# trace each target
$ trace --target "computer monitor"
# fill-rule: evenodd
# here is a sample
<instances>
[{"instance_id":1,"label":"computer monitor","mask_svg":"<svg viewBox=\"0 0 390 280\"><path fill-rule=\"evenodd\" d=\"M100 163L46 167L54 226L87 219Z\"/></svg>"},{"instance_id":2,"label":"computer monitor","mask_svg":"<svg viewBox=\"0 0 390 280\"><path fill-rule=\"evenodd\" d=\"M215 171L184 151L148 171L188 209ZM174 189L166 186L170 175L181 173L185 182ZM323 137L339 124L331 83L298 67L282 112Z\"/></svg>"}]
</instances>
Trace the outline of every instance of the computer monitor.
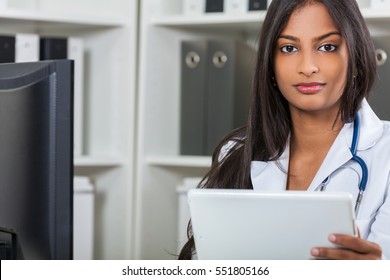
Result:
<instances>
[{"instance_id":1,"label":"computer monitor","mask_svg":"<svg viewBox=\"0 0 390 280\"><path fill-rule=\"evenodd\" d=\"M73 62L69 60L57 60L26 63L14 63L0 64L0 259L72 259L73 251L73 68Z\"/></svg>"}]
</instances>

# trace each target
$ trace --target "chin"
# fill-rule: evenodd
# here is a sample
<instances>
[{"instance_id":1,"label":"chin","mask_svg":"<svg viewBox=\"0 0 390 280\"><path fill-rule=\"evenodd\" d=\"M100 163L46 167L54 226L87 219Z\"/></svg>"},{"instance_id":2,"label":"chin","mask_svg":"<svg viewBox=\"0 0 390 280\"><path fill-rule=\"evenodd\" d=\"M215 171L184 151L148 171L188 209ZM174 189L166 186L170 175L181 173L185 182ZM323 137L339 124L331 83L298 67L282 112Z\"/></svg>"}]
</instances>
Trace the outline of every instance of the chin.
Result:
<instances>
[{"instance_id":1,"label":"chin","mask_svg":"<svg viewBox=\"0 0 390 280\"><path fill-rule=\"evenodd\" d=\"M314 101L310 102L307 102L294 105L291 107L294 107L300 111L303 112L312 113L316 113L337 114L339 110L339 103L334 103L328 104L330 103L316 102L312 102Z\"/></svg>"}]
</instances>

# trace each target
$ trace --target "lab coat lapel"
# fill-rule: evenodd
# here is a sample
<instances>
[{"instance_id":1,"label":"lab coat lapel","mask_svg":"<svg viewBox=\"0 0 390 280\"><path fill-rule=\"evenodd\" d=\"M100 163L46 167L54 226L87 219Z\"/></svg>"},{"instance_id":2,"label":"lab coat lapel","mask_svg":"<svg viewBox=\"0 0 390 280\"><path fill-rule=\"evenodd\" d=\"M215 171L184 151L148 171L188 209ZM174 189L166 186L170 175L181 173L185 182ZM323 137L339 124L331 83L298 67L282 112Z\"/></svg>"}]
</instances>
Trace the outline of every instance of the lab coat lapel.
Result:
<instances>
[{"instance_id":1,"label":"lab coat lapel","mask_svg":"<svg viewBox=\"0 0 390 280\"><path fill-rule=\"evenodd\" d=\"M267 162L263 161L252 161L251 170L251 178L253 187L255 190L268 191L278 191L285 190L287 181L287 175L289 160L289 141L287 141L286 147L281 157L276 161L271 161Z\"/></svg>"},{"instance_id":2,"label":"lab coat lapel","mask_svg":"<svg viewBox=\"0 0 390 280\"><path fill-rule=\"evenodd\" d=\"M353 123L349 123L344 125L344 126L335 140L319 169L317 173L309 186L308 191L313 191L318 189L323 181L336 170L347 162L352 159L352 155L347 138L352 137L353 129Z\"/></svg>"},{"instance_id":3,"label":"lab coat lapel","mask_svg":"<svg viewBox=\"0 0 390 280\"><path fill-rule=\"evenodd\" d=\"M307 190L317 190L323 180L331 174L337 169L352 159L352 153L350 149L352 143L353 127L353 123L346 123L333 144L312 182ZM362 106L358 113L360 118L360 125L359 130L360 130L357 149L358 152L371 148L383 134L383 125L382 123L375 114L365 99L362 102Z\"/></svg>"},{"instance_id":4,"label":"lab coat lapel","mask_svg":"<svg viewBox=\"0 0 390 280\"><path fill-rule=\"evenodd\" d=\"M375 144L382 135L384 130L383 124L376 115L369 105L365 99L364 99L362 103L362 107L359 112L360 122L360 134L359 132L357 151L361 151L366 150L370 148L375 145ZM352 144L352 133L348 139L347 137L348 145L351 146Z\"/></svg>"}]
</instances>

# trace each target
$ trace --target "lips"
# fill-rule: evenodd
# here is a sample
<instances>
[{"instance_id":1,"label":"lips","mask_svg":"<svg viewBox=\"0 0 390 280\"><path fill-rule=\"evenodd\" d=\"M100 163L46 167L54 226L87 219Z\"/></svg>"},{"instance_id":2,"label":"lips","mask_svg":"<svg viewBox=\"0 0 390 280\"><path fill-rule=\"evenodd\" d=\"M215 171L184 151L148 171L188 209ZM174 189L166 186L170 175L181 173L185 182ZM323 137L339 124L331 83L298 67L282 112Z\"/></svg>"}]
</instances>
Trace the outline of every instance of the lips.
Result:
<instances>
[{"instance_id":1,"label":"lips","mask_svg":"<svg viewBox=\"0 0 390 280\"><path fill-rule=\"evenodd\" d=\"M323 89L325 85L324 83L312 82L314 83L301 83L294 85L297 90L301 93L306 94L313 94L317 93Z\"/></svg>"}]
</instances>

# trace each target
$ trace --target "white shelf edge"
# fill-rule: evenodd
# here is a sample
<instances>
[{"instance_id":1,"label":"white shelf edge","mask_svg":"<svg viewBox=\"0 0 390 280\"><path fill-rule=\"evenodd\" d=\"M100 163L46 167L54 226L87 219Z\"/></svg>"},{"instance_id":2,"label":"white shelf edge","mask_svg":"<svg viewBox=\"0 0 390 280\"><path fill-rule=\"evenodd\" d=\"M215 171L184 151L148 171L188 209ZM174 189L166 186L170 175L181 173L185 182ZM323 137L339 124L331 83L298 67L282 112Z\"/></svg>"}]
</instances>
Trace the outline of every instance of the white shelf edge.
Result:
<instances>
[{"instance_id":1,"label":"white shelf edge","mask_svg":"<svg viewBox=\"0 0 390 280\"><path fill-rule=\"evenodd\" d=\"M187 15L178 14L176 15L159 15L152 18L150 22L153 26L172 27L203 27L225 25L257 25L264 21L266 11L261 11L259 12L252 12L232 14L220 13L213 14ZM361 10L363 17L367 20L390 20L390 7L385 9L367 8L362 8Z\"/></svg>"},{"instance_id":2,"label":"white shelf edge","mask_svg":"<svg viewBox=\"0 0 390 280\"><path fill-rule=\"evenodd\" d=\"M124 159L117 157L104 157L84 156L75 156L74 159L74 166L77 167L111 167L120 166L124 164Z\"/></svg>"},{"instance_id":3,"label":"white shelf edge","mask_svg":"<svg viewBox=\"0 0 390 280\"><path fill-rule=\"evenodd\" d=\"M151 24L156 26L181 27L200 26L223 25L228 25L235 24L233 25L248 24L258 24L263 21L265 16L265 12L247 12L249 13L233 14L228 14L224 13L216 14L203 14L194 16L182 15L173 15L157 16L151 19Z\"/></svg>"},{"instance_id":4,"label":"white shelf edge","mask_svg":"<svg viewBox=\"0 0 390 280\"><path fill-rule=\"evenodd\" d=\"M52 23L73 24L89 26L114 27L117 27L125 25L125 20L115 18L111 18L99 17L70 15L52 14L31 10L5 9L7 10L0 10L0 20L9 20L28 21L45 22Z\"/></svg>"},{"instance_id":5,"label":"white shelf edge","mask_svg":"<svg viewBox=\"0 0 390 280\"><path fill-rule=\"evenodd\" d=\"M161 155L159 156L147 156L146 159L147 164L154 166L178 167L190 167L209 168L211 165L211 157L209 156L177 156L165 155Z\"/></svg>"}]
</instances>

